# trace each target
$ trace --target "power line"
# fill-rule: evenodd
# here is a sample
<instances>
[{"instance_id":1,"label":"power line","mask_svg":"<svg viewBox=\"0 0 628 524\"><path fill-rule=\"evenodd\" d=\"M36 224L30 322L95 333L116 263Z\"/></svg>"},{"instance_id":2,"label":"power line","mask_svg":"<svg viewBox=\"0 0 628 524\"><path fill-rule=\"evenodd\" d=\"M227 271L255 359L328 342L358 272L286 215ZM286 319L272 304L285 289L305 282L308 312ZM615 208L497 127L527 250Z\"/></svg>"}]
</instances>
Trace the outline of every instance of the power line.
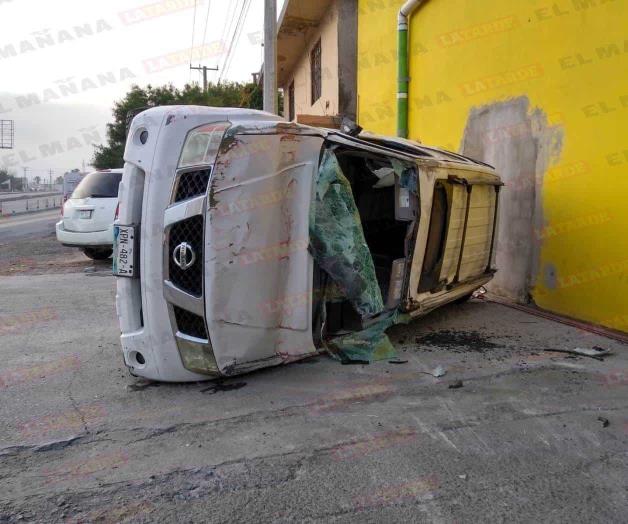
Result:
<instances>
[{"instance_id":1,"label":"power line","mask_svg":"<svg viewBox=\"0 0 628 524\"><path fill-rule=\"evenodd\" d=\"M229 70L242 32L248 13L251 4L251 0L244 0L238 20L229 49L226 62L220 74L226 76Z\"/></svg>"},{"instance_id":2,"label":"power line","mask_svg":"<svg viewBox=\"0 0 628 524\"><path fill-rule=\"evenodd\" d=\"M206 41L206 37L207 33L209 16L211 7L211 0L208 0L208 5L205 23L205 27L203 35L202 45L202 49L204 48Z\"/></svg>"},{"instance_id":3,"label":"power line","mask_svg":"<svg viewBox=\"0 0 628 524\"><path fill-rule=\"evenodd\" d=\"M195 0L194 5L193 18L192 37L190 49L190 58L189 62L190 68L192 64L193 51L194 45L195 27L195 24L197 8L197 0ZM190 70L189 75L189 80L187 81L191 81L191 69Z\"/></svg>"},{"instance_id":4,"label":"power line","mask_svg":"<svg viewBox=\"0 0 628 524\"><path fill-rule=\"evenodd\" d=\"M233 44L233 35L235 34L235 30L232 36L231 31L237 18L239 0L235 0L234 9L231 15L231 19L230 20L227 28L223 35L221 42L224 43L227 37L231 34L231 42L228 49L224 56L221 71L223 71L227 61L229 55L231 51L231 47ZM221 82L222 76L222 72L217 82ZM244 0L240 7L243 7L245 0Z\"/></svg>"},{"instance_id":5,"label":"power line","mask_svg":"<svg viewBox=\"0 0 628 524\"><path fill-rule=\"evenodd\" d=\"M229 21L231 17L233 17L236 9L231 9L236 7L237 2L230 1L227 11L227 14L220 39L220 43L223 44L227 35L227 29L230 25Z\"/></svg>"}]
</instances>

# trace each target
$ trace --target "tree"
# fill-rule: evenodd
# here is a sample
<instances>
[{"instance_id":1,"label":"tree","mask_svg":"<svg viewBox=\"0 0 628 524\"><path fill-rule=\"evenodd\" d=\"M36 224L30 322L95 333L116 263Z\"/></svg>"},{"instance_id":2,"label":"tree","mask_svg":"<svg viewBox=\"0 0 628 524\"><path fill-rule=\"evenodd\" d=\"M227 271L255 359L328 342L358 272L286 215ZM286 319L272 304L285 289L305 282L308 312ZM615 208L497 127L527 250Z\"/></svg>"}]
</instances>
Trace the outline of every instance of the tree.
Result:
<instances>
[{"instance_id":1,"label":"tree","mask_svg":"<svg viewBox=\"0 0 628 524\"><path fill-rule=\"evenodd\" d=\"M39 186L41 182L41 177L38 175L33 178L35 179L33 179L36 185Z\"/></svg>"},{"instance_id":2,"label":"tree","mask_svg":"<svg viewBox=\"0 0 628 524\"><path fill-rule=\"evenodd\" d=\"M18 178L11 172L5 168L0 168L0 185L5 185L9 189L13 191L23 191L23 184L22 179ZM9 184L5 183L9 180Z\"/></svg>"},{"instance_id":3,"label":"tree","mask_svg":"<svg viewBox=\"0 0 628 524\"><path fill-rule=\"evenodd\" d=\"M116 101L112 111L114 122L107 124L107 145L96 145L92 164L96 169L116 168L123 167L123 156L127 130L130 123L129 118L146 108L162 105L198 105L224 107L243 107L257 109L262 109L262 90L257 84L247 83L235 83L210 84L205 93L200 86L186 84L183 89L179 89L170 84L156 87L149 85L144 88L134 85L122 100Z\"/></svg>"},{"instance_id":4,"label":"tree","mask_svg":"<svg viewBox=\"0 0 628 524\"><path fill-rule=\"evenodd\" d=\"M63 176L58 176L55 180L55 184L59 185L62 184L63 184L64 178L63 180Z\"/></svg>"},{"instance_id":5,"label":"tree","mask_svg":"<svg viewBox=\"0 0 628 524\"><path fill-rule=\"evenodd\" d=\"M12 175L8 170L4 168L0 168L0 184L4 183L12 177Z\"/></svg>"}]
</instances>

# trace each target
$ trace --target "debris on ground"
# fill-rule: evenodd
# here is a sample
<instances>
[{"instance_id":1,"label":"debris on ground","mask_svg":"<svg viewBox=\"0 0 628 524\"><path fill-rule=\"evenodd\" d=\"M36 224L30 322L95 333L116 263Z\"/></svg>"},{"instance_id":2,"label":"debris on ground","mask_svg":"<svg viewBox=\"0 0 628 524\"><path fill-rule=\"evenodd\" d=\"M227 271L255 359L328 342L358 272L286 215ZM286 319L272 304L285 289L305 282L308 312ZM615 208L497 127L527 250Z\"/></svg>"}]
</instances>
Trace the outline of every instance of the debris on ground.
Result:
<instances>
[{"instance_id":1,"label":"debris on ground","mask_svg":"<svg viewBox=\"0 0 628 524\"><path fill-rule=\"evenodd\" d=\"M421 373L426 374L434 377L437 378L444 376L447 372L445 368L443 366L439 365L430 372L422 371L418 372Z\"/></svg>"},{"instance_id":2,"label":"debris on ground","mask_svg":"<svg viewBox=\"0 0 628 524\"><path fill-rule=\"evenodd\" d=\"M219 392L224 392L237 390L242 388L248 384L245 382L238 382L227 384L221 381L217 381L210 386L199 391L202 393L215 394Z\"/></svg>"},{"instance_id":3,"label":"debris on ground","mask_svg":"<svg viewBox=\"0 0 628 524\"><path fill-rule=\"evenodd\" d=\"M137 383L127 385L126 388L129 391L140 391L153 387L159 387L161 383L154 381L142 381L140 382L135 382Z\"/></svg>"},{"instance_id":4,"label":"debris on ground","mask_svg":"<svg viewBox=\"0 0 628 524\"><path fill-rule=\"evenodd\" d=\"M394 325L402 323L408 323L410 318L408 314L403 314L396 310L385 313L376 319L367 327L363 330L332 338L326 341L326 347L331 356L339 360L344 364L349 363L369 363L380 360L397 360L397 353L385 331Z\"/></svg>"},{"instance_id":5,"label":"debris on ground","mask_svg":"<svg viewBox=\"0 0 628 524\"><path fill-rule=\"evenodd\" d=\"M354 360L345 359L341 361L342 366L343 365L369 365L371 361L365 360L354 359Z\"/></svg>"},{"instance_id":6,"label":"debris on ground","mask_svg":"<svg viewBox=\"0 0 628 524\"><path fill-rule=\"evenodd\" d=\"M487 292L486 288L483 286L482 285L479 289L475 290L472 294L472 298L483 298L484 296Z\"/></svg>"},{"instance_id":7,"label":"debris on ground","mask_svg":"<svg viewBox=\"0 0 628 524\"><path fill-rule=\"evenodd\" d=\"M593 348L584 348L562 349L554 349L546 348L545 351L559 352L563 353L567 353L594 358L599 360L603 360L602 357L612 354L611 350L602 348L598 346L594 346Z\"/></svg>"},{"instance_id":8,"label":"debris on ground","mask_svg":"<svg viewBox=\"0 0 628 524\"><path fill-rule=\"evenodd\" d=\"M446 329L430 333L426 335L415 338L415 343L420 345L452 350L456 352L474 352L483 353L487 350L495 349L501 346L489 340L486 335L478 331L471 330L469 331L458 331Z\"/></svg>"},{"instance_id":9,"label":"debris on ground","mask_svg":"<svg viewBox=\"0 0 628 524\"><path fill-rule=\"evenodd\" d=\"M395 360L389 360L388 363L393 364L404 364L408 363L408 360L404 360L399 359Z\"/></svg>"},{"instance_id":10,"label":"debris on ground","mask_svg":"<svg viewBox=\"0 0 628 524\"><path fill-rule=\"evenodd\" d=\"M448 388L451 389L456 389L464 387L463 386L463 384L462 380L456 380L448 385Z\"/></svg>"},{"instance_id":11,"label":"debris on ground","mask_svg":"<svg viewBox=\"0 0 628 524\"><path fill-rule=\"evenodd\" d=\"M607 418L600 416L596 419L601 422L602 422L602 427L605 428L609 426L610 425L610 421Z\"/></svg>"}]
</instances>

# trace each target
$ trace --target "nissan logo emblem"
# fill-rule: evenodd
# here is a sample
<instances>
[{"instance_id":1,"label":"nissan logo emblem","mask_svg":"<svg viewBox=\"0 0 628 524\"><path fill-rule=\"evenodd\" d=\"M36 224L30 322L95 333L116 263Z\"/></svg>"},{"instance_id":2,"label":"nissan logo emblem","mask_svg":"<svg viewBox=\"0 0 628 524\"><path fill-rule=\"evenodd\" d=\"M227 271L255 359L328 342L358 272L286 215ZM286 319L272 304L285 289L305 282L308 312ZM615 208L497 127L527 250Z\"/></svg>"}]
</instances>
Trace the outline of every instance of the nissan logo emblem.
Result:
<instances>
[{"instance_id":1,"label":"nissan logo emblem","mask_svg":"<svg viewBox=\"0 0 628 524\"><path fill-rule=\"evenodd\" d=\"M173 260L176 265L183 270L185 270L192 266L196 260L196 256L193 249L191 245L186 242L183 242L178 245L175 248L172 255Z\"/></svg>"}]
</instances>

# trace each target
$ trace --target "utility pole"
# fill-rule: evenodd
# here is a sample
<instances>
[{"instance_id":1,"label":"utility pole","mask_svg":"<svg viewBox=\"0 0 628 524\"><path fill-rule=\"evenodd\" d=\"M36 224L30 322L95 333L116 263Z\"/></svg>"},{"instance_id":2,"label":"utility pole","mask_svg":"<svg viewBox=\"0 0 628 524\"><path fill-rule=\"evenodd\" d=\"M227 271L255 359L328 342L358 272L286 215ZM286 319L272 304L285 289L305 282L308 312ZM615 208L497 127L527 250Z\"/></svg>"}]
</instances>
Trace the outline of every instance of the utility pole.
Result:
<instances>
[{"instance_id":1,"label":"utility pole","mask_svg":"<svg viewBox=\"0 0 628 524\"><path fill-rule=\"evenodd\" d=\"M190 65L190 69L193 70L202 70L203 72L203 91L206 92L207 90L208 83L207 78L207 72L208 70L213 71L218 71L218 67L210 68L212 67L202 66L194 66Z\"/></svg>"},{"instance_id":2,"label":"utility pole","mask_svg":"<svg viewBox=\"0 0 628 524\"><path fill-rule=\"evenodd\" d=\"M53 170L51 169L49 169L49 189L51 192L52 188L52 180Z\"/></svg>"},{"instance_id":3,"label":"utility pole","mask_svg":"<svg viewBox=\"0 0 628 524\"><path fill-rule=\"evenodd\" d=\"M277 31L276 27L277 23L276 0L265 0L264 21L264 66L263 105L263 110L277 115L277 89L276 66L277 61L276 44Z\"/></svg>"},{"instance_id":4,"label":"utility pole","mask_svg":"<svg viewBox=\"0 0 628 524\"><path fill-rule=\"evenodd\" d=\"M26 192L30 189L29 188L27 174L28 167L23 167L23 171L24 175L23 179L24 179L23 187L23 191Z\"/></svg>"}]
</instances>

